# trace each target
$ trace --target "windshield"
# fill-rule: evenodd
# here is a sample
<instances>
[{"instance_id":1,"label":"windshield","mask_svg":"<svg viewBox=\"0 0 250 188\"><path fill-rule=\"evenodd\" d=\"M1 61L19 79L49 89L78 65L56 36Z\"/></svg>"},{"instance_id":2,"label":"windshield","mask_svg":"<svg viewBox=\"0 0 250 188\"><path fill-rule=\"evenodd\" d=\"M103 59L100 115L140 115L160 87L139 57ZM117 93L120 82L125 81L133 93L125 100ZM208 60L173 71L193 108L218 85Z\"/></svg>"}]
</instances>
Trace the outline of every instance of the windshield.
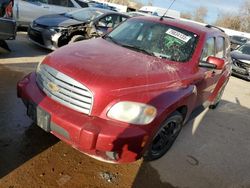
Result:
<instances>
[{"instance_id":1,"label":"windshield","mask_svg":"<svg viewBox=\"0 0 250 188\"><path fill-rule=\"evenodd\" d=\"M115 43L124 47L161 58L164 58L169 60L183 62L188 61L191 57L195 48L197 40L197 35L188 31L175 27L167 25L149 21L139 20L128 20L115 29L110 34L106 36L106 40L109 40Z\"/></svg>"},{"instance_id":2,"label":"windshield","mask_svg":"<svg viewBox=\"0 0 250 188\"><path fill-rule=\"evenodd\" d=\"M250 44L246 45L243 45L236 50L240 52L243 54L245 54L250 55Z\"/></svg>"},{"instance_id":3,"label":"windshield","mask_svg":"<svg viewBox=\"0 0 250 188\"><path fill-rule=\"evenodd\" d=\"M91 21L103 14L103 12L97 10L86 8L85 8L71 12L67 13L65 13L65 16L71 18L81 21Z\"/></svg>"}]
</instances>

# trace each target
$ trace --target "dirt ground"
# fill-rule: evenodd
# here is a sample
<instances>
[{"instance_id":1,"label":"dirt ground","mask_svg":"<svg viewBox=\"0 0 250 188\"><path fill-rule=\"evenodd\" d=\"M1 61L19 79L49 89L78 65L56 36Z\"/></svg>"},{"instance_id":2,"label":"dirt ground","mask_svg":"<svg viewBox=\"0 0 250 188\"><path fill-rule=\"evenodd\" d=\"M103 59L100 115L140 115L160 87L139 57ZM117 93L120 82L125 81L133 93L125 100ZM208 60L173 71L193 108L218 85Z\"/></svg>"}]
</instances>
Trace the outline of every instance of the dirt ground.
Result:
<instances>
[{"instance_id":1,"label":"dirt ground","mask_svg":"<svg viewBox=\"0 0 250 188\"><path fill-rule=\"evenodd\" d=\"M16 82L29 72L33 71L40 60L50 52L34 45L28 41L24 32L19 32L16 40L7 42L12 50L10 54L0 54L0 188L33 187L112 187L146 187L165 187L169 188L176 187L231 187L250 187L250 108L250 82L231 77L221 102L216 110L205 110L196 118L190 121L183 129L171 150L162 159L149 163L142 160L129 164L116 165L104 163L91 158L75 150L52 135L45 132L34 124L26 115L26 110L20 99L16 98Z\"/></svg>"}]
</instances>

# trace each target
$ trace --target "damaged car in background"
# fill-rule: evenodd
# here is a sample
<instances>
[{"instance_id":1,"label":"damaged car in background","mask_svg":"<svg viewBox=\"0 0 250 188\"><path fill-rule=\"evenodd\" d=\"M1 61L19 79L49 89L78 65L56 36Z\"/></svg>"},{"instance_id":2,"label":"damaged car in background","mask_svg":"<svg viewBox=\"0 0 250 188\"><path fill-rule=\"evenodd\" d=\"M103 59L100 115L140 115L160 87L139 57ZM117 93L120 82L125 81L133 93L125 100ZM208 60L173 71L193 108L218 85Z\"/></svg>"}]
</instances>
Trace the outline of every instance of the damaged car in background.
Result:
<instances>
[{"instance_id":1,"label":"damaged car in background","mask_svg":"<svg viewBox=\"0 0 250 188\"><path fill-rule=\"evenodd\" d=\"M231 54L232 59L233 63L232 70L232 74L236 76L250 81L250 43L248 42L245 44L244 44L236 50L232 51Z\"/></svg>"},{"instance_id":2,"label":"damaged car in background","mask_svg":"<svg viewBox=\"0 0 250 188\"><path fill-rule=\"evenodd\" d=\"M82 40L100 36L106 33L109 28L113 28L128 18L128 16L120 13L115 12L110 10L97 8L83 8L75 11L62 14L58 14L43 16L33 21L28 30L28 35L31 41L39 45L48 49L54 50L69 43L76 42Z\"/></svg>"},{"instance_id":3,"label":"damaged car in background","mask_svg":"<svg viewBox=\"0 0 250 188\"><path fill-rule=\"evenodd\" d=\"M235 50L236 49L240 46L244 44L248 41L250 40L246 37L242 36L232 35L234 36L230 36L231 50Z\"/></svg>"}]
</instances>

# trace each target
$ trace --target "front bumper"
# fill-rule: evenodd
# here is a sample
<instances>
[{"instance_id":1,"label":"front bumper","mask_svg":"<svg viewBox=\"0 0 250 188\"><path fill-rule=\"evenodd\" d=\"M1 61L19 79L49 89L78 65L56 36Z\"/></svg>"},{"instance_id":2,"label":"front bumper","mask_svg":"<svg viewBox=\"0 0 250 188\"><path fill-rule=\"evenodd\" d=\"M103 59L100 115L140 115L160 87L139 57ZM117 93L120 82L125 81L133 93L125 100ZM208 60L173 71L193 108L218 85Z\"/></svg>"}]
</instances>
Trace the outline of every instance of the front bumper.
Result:
<instances>
[{"instance_id":1,"label":"front bumper","mask_svg":"<svg viewBox=\"0 0 250 188\"><path fill-rule=\"evenodd\" d=\"M28 35L30 40L34 43L42 47L47 49L54 50L58 48L59 47L58 44L59 38L61 37L61 33L55 33L45 28L38 27L34 27L30 26L28 29Z\"/></svg>"},{"instance_id":2,"label":"front bumper","mask_svg":"<svg viewBox=\"0 0 250 188\"><path fill-rule=\"evenodd\" d=\"M17 87L18 96L24 100L26 104L33 103L45 111L50 114L50 132L73 147L84 153L100 160L116 163L121 163L132 162L138 159L142 156L148 137L147 133L142 127L133 125L125 126L124 124L86 115L75 111L60 104L46 96L37 86L35 79L35 73L31 73L22 80L18 82Z\"/></svg>"},{"instance_id":3,"label":"front bumper","mask_svg":"<svg viewBox=\"0 0 250 188\"><path fill-rule=\"evenodd\" d=\"M250 80L250 72L246 69L239 67L233 64L232 67L232 75L242 78L248 80Z\"/></svg>"}]
</instances>

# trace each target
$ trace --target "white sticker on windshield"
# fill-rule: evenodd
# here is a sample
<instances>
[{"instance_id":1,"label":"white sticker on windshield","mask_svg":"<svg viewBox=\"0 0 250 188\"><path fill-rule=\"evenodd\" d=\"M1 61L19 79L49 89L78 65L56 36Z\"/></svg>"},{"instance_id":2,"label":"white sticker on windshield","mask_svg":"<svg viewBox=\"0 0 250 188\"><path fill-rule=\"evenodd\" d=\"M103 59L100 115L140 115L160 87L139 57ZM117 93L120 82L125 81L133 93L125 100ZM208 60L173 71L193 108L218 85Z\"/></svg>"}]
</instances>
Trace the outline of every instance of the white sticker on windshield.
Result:
<instances>
[{"instance_id":1,"label":"white sticker on windshield","mask_svg":"<svg viewBox=\"0 0 250 188\"><path fill-rule=\"evenodd\" d=\"M186 35L182 33L172 29L169 29L165 32L168 34L185 42L188 42L191 38L191 36L186 36Z\"/></svg>"}]
</instances>

